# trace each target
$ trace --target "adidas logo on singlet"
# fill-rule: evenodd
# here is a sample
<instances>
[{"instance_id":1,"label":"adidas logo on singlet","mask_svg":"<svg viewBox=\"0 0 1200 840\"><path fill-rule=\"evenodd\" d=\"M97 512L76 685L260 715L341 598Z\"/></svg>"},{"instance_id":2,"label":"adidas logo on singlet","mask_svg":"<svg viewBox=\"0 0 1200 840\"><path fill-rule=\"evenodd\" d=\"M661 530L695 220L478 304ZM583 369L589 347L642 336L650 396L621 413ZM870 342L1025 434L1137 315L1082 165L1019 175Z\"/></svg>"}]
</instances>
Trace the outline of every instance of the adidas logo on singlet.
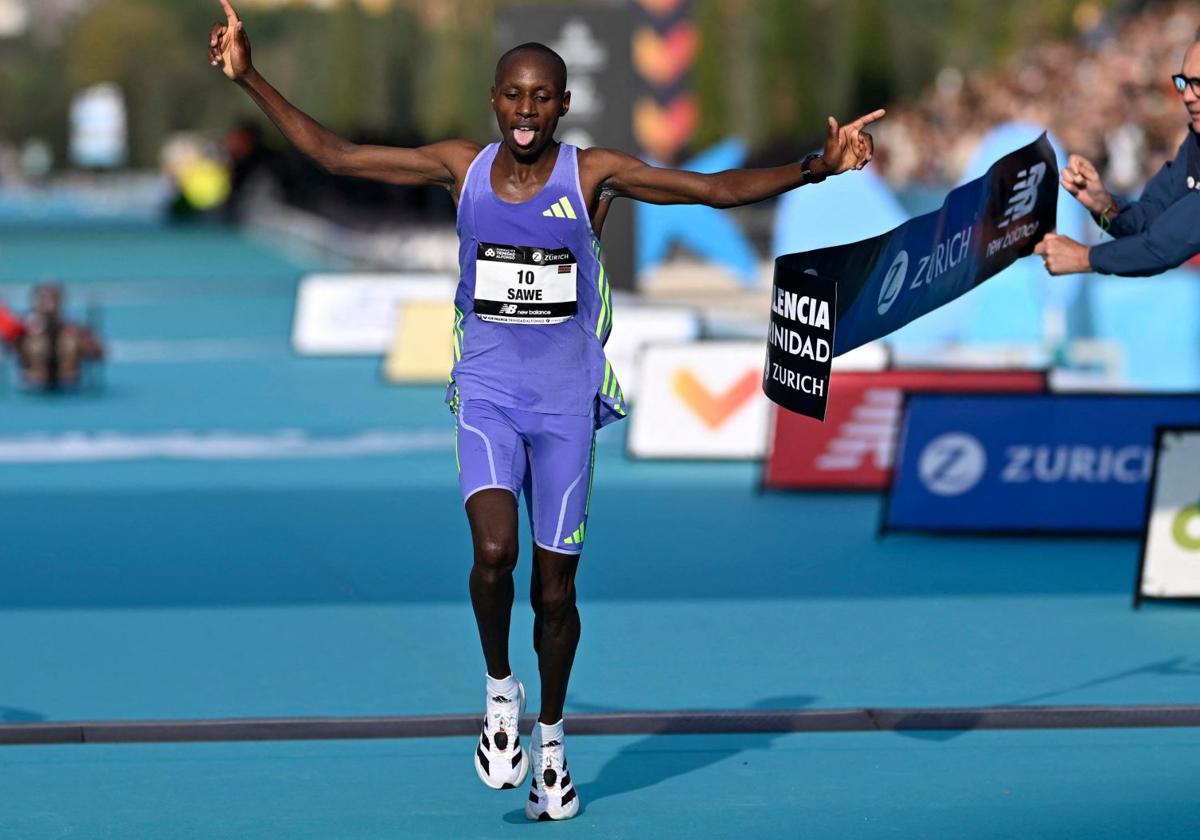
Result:
<instances>
[{"instance_id":1,"label":"adidas logo on singlet","mask_svg":"<svg viewBox=\"0 0 1200 840\"><path fill-rule=\"evenodd\" d=\"M562 196L558 201L552 204L550 208L543 211L542 216L549 217L573 220L577 218L576 214L567 196Z\"/></svg>"}]
</instances>

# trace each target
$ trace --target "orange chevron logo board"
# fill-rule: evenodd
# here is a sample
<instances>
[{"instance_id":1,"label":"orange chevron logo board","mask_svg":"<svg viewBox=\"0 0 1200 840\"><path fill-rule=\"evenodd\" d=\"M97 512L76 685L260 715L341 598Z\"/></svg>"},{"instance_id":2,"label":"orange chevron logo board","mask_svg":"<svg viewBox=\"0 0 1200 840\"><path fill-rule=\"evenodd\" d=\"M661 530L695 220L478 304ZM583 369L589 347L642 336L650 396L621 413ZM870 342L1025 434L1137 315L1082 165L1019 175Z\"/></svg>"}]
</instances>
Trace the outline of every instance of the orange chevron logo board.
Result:
<instances>
[{"instance_id":1,"label":"orange chevron logo board","mask_svg":"<svg viewBox=\"0 0 1200 840\"><path fill-rule=\"evenodd\" d=\"M681 22L661 37L650 27L640 27L635 34L633 41L633 55L635 68L639 74L653 85L664 86L672 84L691 68L699 48L700 36L697 28L692 22Z\"/></svg>"},{"instance_id":2,"label":"orange chevron logo board","mask_svg":"<svg viewBox=\"0 0 1200 840\"><path fill-rule=\"evenodd\" d=\"M662 160L670 159L687 143L694 133L699 121L699 104L692 94L684 94L677 97L664 109L651 99L645 97L636 103L634 111L634 132L639 144L651 154Z\"/></svg>"},{"instance_id":3,"label":"orange chevron logo board","mask_svg":"<svg viewBox=\"0 0 1200 840\"><path fill-rule=\"evenodd\" d=\"M722 393L714 394L688 369L680 368L673 377L673 389L686 406L711 429L718 429L757 395L760 387L761 373L756 370L749 370Z\"/></svg>"},{"instance_id":4,"label":"orange chevron logo board","mask_svg":"<svg viewBox=\"0 0 1200 840\"><path fill-rule=\"evenodd\" d=\"M685 4L689 0L638 0L638 2L650 15L658 17L663 17L677 10Z\"/></svg>"}]
</instances>

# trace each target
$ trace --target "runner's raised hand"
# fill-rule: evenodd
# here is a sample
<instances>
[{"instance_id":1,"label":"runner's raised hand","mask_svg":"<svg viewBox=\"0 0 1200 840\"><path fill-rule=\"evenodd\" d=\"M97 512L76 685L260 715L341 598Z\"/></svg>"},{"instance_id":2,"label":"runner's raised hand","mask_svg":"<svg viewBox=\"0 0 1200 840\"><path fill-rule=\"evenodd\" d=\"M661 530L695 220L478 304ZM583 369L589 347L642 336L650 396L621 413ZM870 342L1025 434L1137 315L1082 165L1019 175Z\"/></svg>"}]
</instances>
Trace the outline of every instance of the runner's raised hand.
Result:
<instances>
[{"instance_id":1,"label":"runner's raised hand","mask_svg":"<svg viewBox=\"0 0 1200 840\"><path fill-rule=\"evenodd\" d=\"M873 156L874 148L872 136L862 129L883 117L887 111L878 109L841 127L833 116L828 117L829 126L823 153L824 162L830 174L836 175L851 169L861 169L869 163Z\"/></svg>"},{"instance_id":2,"label":"runner's raised hand","mask_svg":"<svg viewBox=\"0 0 1200 840\"><path fill-rule=\"evenodd\" d=\"M252 69L250 44L242 23L233 7L228 0L219 0L226 15L226 23L214 23L210 31L209 52L209 61L213 67L219 66L227 77L234 81L240 80Z\"/></svg>"}]
</instances>

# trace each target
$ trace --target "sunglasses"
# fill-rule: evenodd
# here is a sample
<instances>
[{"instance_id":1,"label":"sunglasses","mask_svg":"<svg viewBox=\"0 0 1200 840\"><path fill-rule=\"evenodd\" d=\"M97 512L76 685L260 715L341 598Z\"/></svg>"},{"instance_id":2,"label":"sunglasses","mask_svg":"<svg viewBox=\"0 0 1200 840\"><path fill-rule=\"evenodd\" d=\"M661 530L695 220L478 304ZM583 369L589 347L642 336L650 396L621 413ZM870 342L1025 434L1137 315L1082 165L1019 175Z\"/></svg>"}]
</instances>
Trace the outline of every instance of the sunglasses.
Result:
<instances>
[{"instance_id":1,"label":"sunglasses","mask_svg":"<svg viewBox=\"0 0 1200 840\"><path fill-rule=\"evenodd\" d=\"M1200 96L1200 78L1194 77L1188 77L1181 74L1176 74L1171 77L1175 88L1179 94L1183 94L1185 90L1190 89L1194 95Z\"/></svg>"}]
</instances>

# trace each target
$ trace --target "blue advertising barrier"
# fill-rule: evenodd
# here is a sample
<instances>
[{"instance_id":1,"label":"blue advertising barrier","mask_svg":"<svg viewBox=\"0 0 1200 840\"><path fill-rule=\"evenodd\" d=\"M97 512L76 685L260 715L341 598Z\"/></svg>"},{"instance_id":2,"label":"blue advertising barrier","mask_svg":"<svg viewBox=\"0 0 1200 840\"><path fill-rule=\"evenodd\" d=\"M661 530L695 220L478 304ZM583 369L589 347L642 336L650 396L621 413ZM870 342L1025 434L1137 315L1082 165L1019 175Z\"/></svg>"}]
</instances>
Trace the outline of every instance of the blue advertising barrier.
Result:
<instances>
[{"instance_id":1,"label":"blue advertising barrier","mask_svg":"<svg viewBox=\"0 0 1200 840\"><path fill-rule=\"evenodd\" d=\"M894 476L884 515L883 530L1016 533L1137 534L1142 530L1157 425L1200 423L1200 394L1143 395L1135 394L914 394L909 397L902 423Z\"/></svg>"}]
</instances>

